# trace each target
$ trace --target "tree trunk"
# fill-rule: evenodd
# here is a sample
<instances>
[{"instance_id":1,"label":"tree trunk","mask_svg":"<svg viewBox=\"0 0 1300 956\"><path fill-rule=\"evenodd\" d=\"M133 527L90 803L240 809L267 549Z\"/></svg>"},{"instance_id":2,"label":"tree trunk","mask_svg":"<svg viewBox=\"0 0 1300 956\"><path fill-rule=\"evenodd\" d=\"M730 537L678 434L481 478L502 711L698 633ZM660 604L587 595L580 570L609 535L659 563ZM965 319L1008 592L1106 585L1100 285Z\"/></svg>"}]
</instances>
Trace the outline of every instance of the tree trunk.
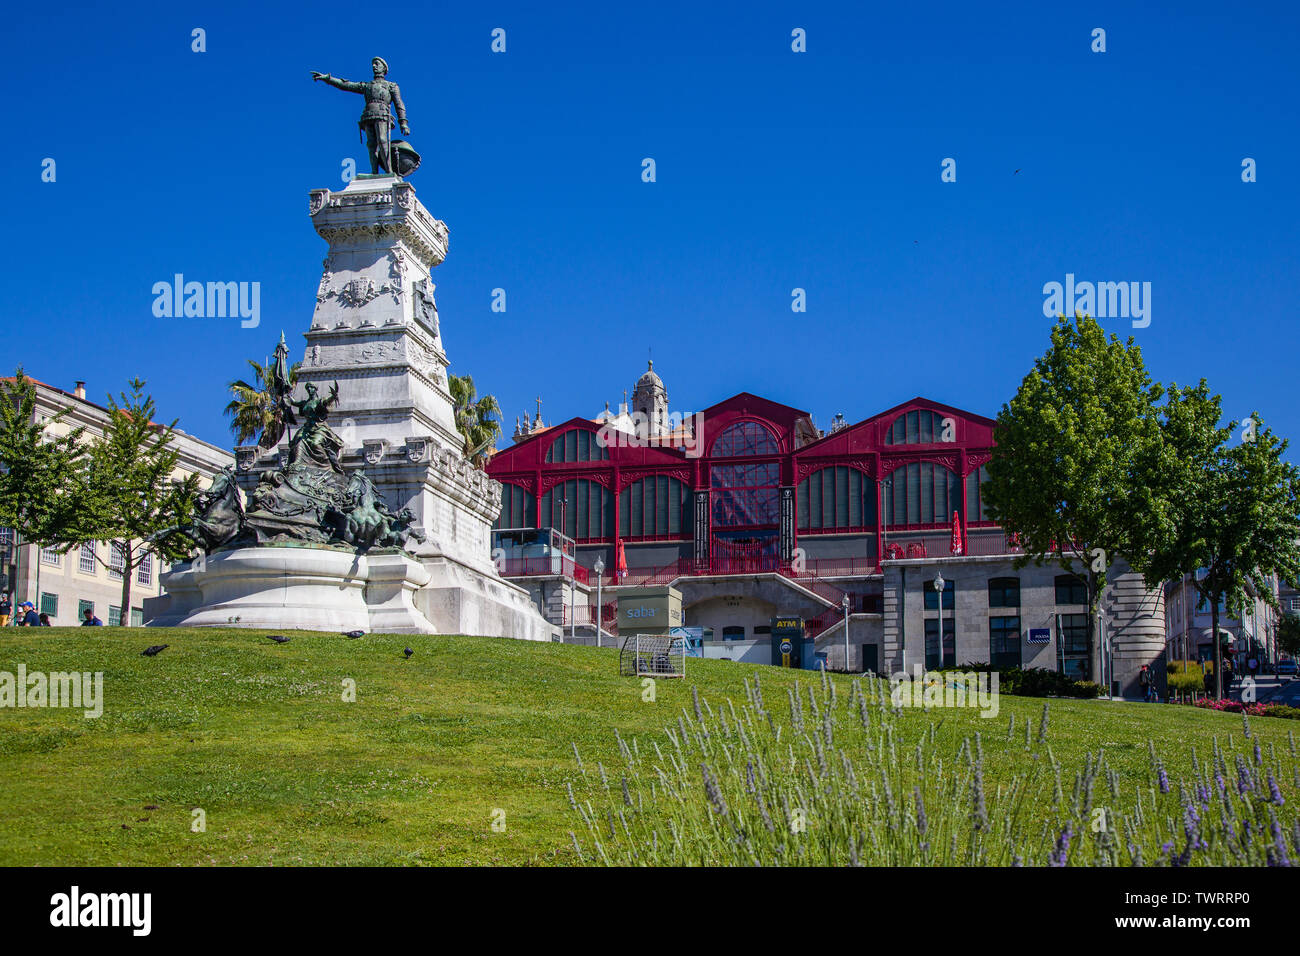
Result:
<instances>
[{"instance_id":1,"label":"tree trunk","mask_svg":"<svg viewBox=\"0 0 1300 956\"><path fill-rule=\"evenodd\" d=\"M1103 671L1102 667L1103 655L1100 638L1099 617L1100 591L1098 585L1096 572L1090 567L1087 574L1087 580L1089 604L1089 627L1090 665L1092 669L1091 679L1100 686L1102 685ZM1102 686L1101 692L1104 697L1109 694L1108 687Z\"/></svg>"},{"instance_id":2,"label":"tree trunk","mask_svg":"<svg viewBox=\"0 0 1300 956\"><path fill-rule=\"evenodd\" d=\"M134 569L134 565L131 559L131 552L130 548L124 548L123 554L124 560L122 591L121 626L126 627L131 627L130 603L131 599L131 586Z\"/></svg>"},{"instance_id":3,"label":"tree trunk","mask_svg":"<svg viewBox=\"0 0 1300 956\"><path fill-rule=\"evenodd\" d=\"M1224 690L1222 668L1222 650L1218 632L1219 615L1218 610L1218 595L1211 595L1212 605L1211 613L1212 623L1212 639L1214 655L1215 697L1221 700Z\"/></svg>"}]
</instances>

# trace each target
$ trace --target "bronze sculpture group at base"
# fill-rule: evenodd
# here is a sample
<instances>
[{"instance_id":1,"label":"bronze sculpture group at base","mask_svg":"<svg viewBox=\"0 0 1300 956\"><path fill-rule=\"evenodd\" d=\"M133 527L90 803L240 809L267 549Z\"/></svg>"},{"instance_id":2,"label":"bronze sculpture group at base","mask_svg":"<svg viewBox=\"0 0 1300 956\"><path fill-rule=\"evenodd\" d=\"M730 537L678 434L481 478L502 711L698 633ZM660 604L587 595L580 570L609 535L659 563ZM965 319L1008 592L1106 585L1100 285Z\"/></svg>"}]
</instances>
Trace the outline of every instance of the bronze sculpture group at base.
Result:
<instances>
[{"instance_id":1,"label":"bronze sculpture group at base","mask_svg":"<svg viewBox=\"0 0 1300 956\"><path fill-rule=\"evenodd\" d=\"M223 548L274 544L343 545L362 553L376 547L410 550L412 541L423 543L426 539L409 507L392 513L362 467L347 475L338 457L344 443L327 424L330 408L338 402L337 381L326 398L320 397L314 384L306 384L307 398L294 401L287 363L287 349L282 334L267 386L273 410L258 445L275 448L283 434L301 416L302 424L290 438L288 460L284 467L263 472L251 494L247 511L242 502L233 466L226 466L197 498L191 522L162 532L154 537L180 536L207 553Z\"/></svg>"}]
</instances>

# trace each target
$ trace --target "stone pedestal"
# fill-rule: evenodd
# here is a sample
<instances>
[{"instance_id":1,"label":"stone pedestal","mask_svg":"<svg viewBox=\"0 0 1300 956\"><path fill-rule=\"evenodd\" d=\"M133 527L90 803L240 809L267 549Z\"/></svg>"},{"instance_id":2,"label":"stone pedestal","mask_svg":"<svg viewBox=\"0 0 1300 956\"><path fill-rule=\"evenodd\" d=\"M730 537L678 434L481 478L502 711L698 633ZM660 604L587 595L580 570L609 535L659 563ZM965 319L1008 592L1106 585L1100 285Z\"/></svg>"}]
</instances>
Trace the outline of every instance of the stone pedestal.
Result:
<instances>
[{"instance_id":1,"label":"stone pedestal","mask_svg":"<svg viewBox=\"0 0 1300 956\"><path fill-rule=\"evenodd\" d=\"M228 626L274 630L316 630L344 632L357 629L383 633L434 633L439 630L414 607L412 597L431 577L419 562L399 553L379 553L361 556L335 549L304 547L251 547L226 551L183 565L161 575L167 595L145 601L149 626Z\"/></svg>"},{"instance_id":2,"label":"stone pedestal","mask_svg":"<svg viewBox=\"0 0 1300 956\"><path fill-rule=\"evenodd\" d=\"M309 205L313 227L329 244L299 374L299 386L313 382L324 395L337 380L340 398L328 421L345 446L340 458L345 471L363 466L391 511L409 508L428 539L414 553L429 580L388 594L384 606L413 606L438 632L549 639L551 630L522 589L501 579L491 563L490 529L500 510L501 486L462 457L463 441L456 427L431 273L447 253L448 231L416 198L414 186L394 176L358 176L343 191L312 190ZM262 471L280 466L288 451L241 447L235 451L241 489L250 491Z\"/></svg>"},{"instance_id":3,"label":"stone pedestal","mask_svg":"<svg viewBox=\"0 0 1300 956\"><path fill-rule=\"evenodd\" d=\"M154 608L146 606L146 618L152 626L163 622L186 627L219 626L336 631L371 630L365 599L364 559L341 550L299 547L253 547L220 552L162 574L160 580L168 592L161 613L151 614Z\"/></svg>"}]
</instances>

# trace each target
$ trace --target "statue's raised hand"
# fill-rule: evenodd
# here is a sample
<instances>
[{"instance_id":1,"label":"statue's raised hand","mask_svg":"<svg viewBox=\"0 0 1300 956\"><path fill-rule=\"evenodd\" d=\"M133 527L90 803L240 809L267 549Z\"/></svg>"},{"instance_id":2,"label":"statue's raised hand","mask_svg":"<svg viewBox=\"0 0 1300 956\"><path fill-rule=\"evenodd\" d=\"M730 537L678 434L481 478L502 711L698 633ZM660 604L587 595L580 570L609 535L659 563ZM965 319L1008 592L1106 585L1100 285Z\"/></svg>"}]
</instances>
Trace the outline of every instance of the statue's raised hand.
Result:
<instances>
[{"instance_id":1,"label":"statue's raised hand","mask_svg":"<svg viewBox=\"0 0 1300 956\"><path fill-rule=\"evenodd\" d=\"M312 77L314 81L319 81L324 80L329 78L329 74L315 71L312 71Z\"/></svg>"}]
</instances>

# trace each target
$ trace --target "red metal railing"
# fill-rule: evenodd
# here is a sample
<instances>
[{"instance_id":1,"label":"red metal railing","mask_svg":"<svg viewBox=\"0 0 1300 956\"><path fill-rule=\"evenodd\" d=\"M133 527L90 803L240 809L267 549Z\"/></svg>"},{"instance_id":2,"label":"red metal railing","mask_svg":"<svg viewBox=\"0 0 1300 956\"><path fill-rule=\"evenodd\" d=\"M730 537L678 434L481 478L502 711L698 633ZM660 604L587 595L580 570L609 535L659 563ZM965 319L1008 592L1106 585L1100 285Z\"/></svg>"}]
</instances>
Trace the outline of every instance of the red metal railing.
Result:
<instances>
[{"instance_id":1,"label":"red metal railing","mask_svg":"<svg viewBox=\"0 0 1300 956\"><path fill-rule=\"evenodd\" d=\"M581 605L571 608L565 605L562 615L562 623L564 627L574 624L595 626L597 622L596 606L593 604ZM606 632L612 634L618 634L617 617L617 601L604 604L600 617L600 626Z\"/></svg>"},{"instance_id":2,"label":"red metal railing","mask_svg":"<svg viewBox=\"0 0 1300 956\"><path fill-rule=\"evenodd\" d=\"M783 563L771 555L738 555L715 556L702 562L687 558L654 568L631 567L626 577L618 578L608 570L604 579L607 585L656 586L665 585L680 577L709 575L777 573L806 585L810 580L843 594L843 590L825 579L837 577L859 577L882 573L880 562L869 557L810 559L795 563ZM951 536L899 537L887 542L884 560L912 558L950 558ZM1020 555L1024 550L1004 533L970 533L966 554L974 556Z\"/></svg>"},{"instance_id":3,"label":"red metal railing","mask_svg":"<svg viewBox=\"0 0 1300 956\"><path fill-rule=\"evenodd\" d=\"M909 558L942 558L951 556L951 535L943 536L901 537L886 540L882 553L887 561ZM972 533L968 536L964 555L975 556L992 556L1019 554L1024 552L1019 545L1011 542L1006 534L999 533Z\"/></svg>"},{"instance_id":4,"label":"red metal railing","mask_svg":"<svg viewBox=\"0 0 1300 956\"><path fill-rule=\"evenodd\" d=\"M805 632L811 637L815 637L844 619L843 609L827 610L821 615L805 620ZM870 594L868 595L852 595L851 613L883 613L883 599L881 595Z\"/></svg>"},{"instance_id":5,"label":"red metal railing","mask_svg":"<svg viewBox=\"0 0 1300 956\"><path fill-rule=\"evenodd\" d=\"M580 583L589 583L590 573L587 568L568 556L551 555L542 557L503 560L498 570L502 577L562 576L573 579Z\"/></svg>"}]
</instances>

